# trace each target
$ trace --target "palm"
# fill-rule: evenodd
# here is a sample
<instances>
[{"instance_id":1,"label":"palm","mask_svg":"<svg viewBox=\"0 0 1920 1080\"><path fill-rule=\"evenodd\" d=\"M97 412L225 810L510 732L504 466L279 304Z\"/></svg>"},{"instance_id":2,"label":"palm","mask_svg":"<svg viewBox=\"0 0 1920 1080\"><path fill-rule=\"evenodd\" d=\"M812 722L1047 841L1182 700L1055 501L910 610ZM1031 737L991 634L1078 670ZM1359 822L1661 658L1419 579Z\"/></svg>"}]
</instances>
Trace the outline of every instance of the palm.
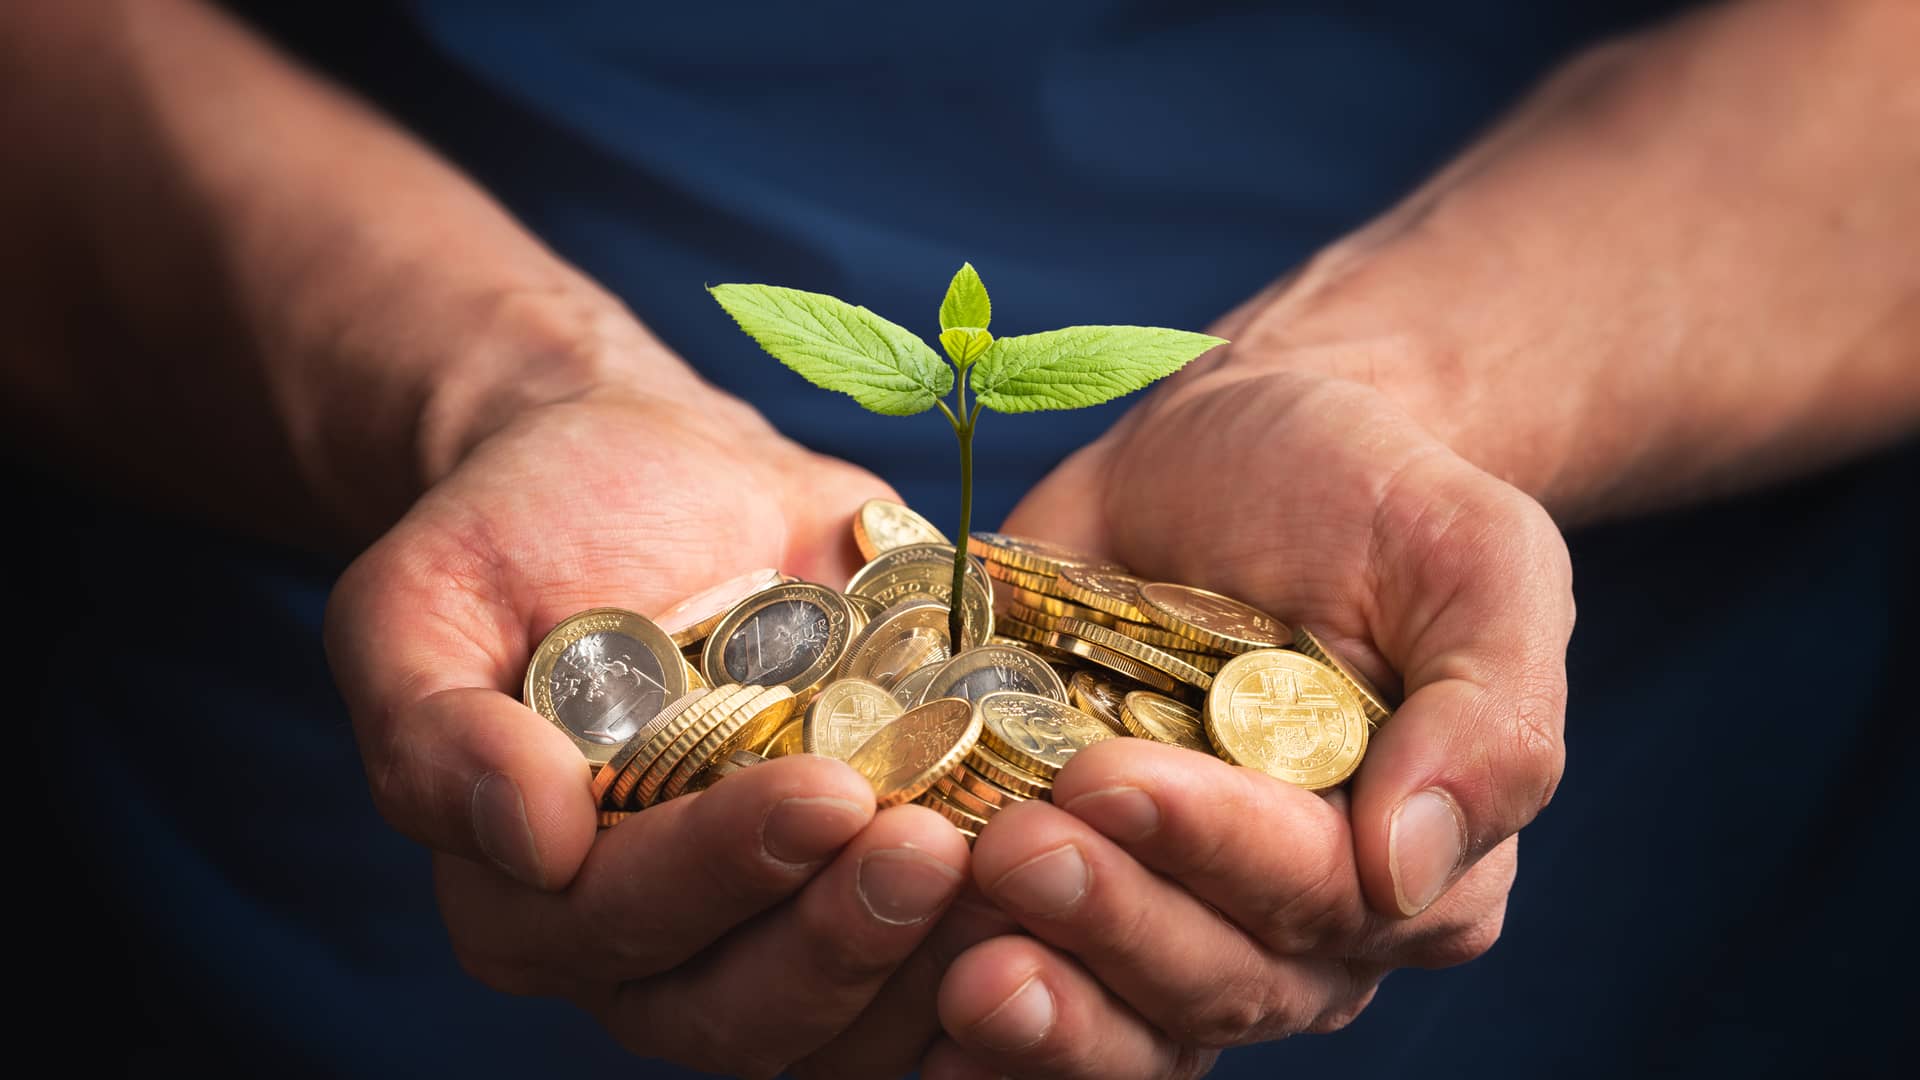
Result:
<instances>
[{"instance_id":1,"label":"palm","mask_svg":"<svg viewBox=\"0 0 1920 1080\"><path fill-rule=\"evenodd\" d=\"M1430 775L1446 745L1517 727L1518 746L1535 765L1483 795L1529 815L1545 802L1558 775L1559 682L1572 607L1564 542L1539 504L1442 447L1376 391L1355 384L1288 373L1246 375L1225 364L1181 379L1152 396L1099 441L1069 459L1023 502L1007 525L1121 559L1142 574L1214 588L1308 626L1390 691L1405 685L1409 701L1372 748L1354 787L1357 854L1374 905L1393 911L1395 893L1384 869L1388 793L1425 769Z\"/></svg>"}]
</instances>

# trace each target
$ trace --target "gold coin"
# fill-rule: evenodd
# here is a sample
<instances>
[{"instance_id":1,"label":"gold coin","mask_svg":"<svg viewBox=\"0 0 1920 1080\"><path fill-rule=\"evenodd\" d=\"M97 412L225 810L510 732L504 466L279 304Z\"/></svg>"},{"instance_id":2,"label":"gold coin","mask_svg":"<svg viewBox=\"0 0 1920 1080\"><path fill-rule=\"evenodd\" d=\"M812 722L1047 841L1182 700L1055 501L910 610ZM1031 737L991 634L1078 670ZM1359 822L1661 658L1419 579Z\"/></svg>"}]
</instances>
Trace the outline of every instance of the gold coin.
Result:
<instances>
[{"instance_id":1,"label":"gold coin","mask_svg":"<svg viewBox=\"0 0 1920 1080\"><path fill-rule=\"evenodd\" d=\"M699 712L727 707L730 700L743 692L744 688L724 687L702 693L689 695L662 712L638 740L639 748L609 784L601 804L610 809L620 809L634 806L633 796L641 779L665 747L697 720Z\"/></svg>"},{"instance_id":2,"label":"gold coin","mask_svg":"<svg viewBox=\"0 0 1920 1080\"><path fill-rule=\"evenodd\" d=\"M646 746L659 729L671 723L683 712L711 691L703 687L691 691L660 711L647 726L622 745L608 762L593 774L590 788L596 804L616 808L624 802L624 797L610 800L609 796L616 783ZM624 790L630 793L630 785Z\"/></svg>"},{"instance_id":3,"label":"gold coin","mask_svg":"<svg viewBox=\"0 0 1920 1080\"><path fill-rule=\"evenodd\" d=\"M921 703L926 689L937 675L941 665L936 664L923 667L901 678L889 692L903 708L910 708Z\"/></svg>"},{"instance_id":4,"label":"gold coin","mask_svg":"<svg viewBox=\"0 0 1920 1080\"><path fill-rule=\"evenodd\" d=\"M686 672L687 684L689 689L707 689L709 685L693 662L683 657L683 665Z\"/></svg>"},{"instance_id":5,"label":"gold coin","mask_svg":"<svg viewBox=\"0 0 1920 1080\"><path fill-rule=\"evenodd\" d=\"M931 791L922 795L917 801L941 814L972 839L977 837L980 829L984 828L986 820L940 797Z\"/></svg>"},{"instance_id":6,"label":"gold coin","mask_svg":"<svg viewBox=\"0 0 1920 1080\"><path fill-rule=\"evenodd\" d=\"M1124 620L1116 620L1110 627L1136 641L1168 651L1190 654L1202 648L1201 643L1153 624L1136 623ZM1223 658L1229 654L1208 652L1208 655L1218 655Z\"/></svg>"},{"instance_id":7,"label":"gold coin","mask_svg":"<svg viewBox=\"0 0 1920 1080\"><path fill-rule=\"evenodd\" d=\"M795 699L791 691L782 686L767 688L748 705L730 716L693 749L663 784L658 798L662 801L673 799L684 793L696 775L717 762L750 745L761 745L794 714Z\"/></svg>"},{"instance_id":8,"label":"gold coin","mask_svg":"<svg viewBox=\"0 0 1920 1080\"><path fill-rule=\"evenodd\" d=\"M1151 688L1170 693L1177 690L1181 683L1165 673L1106 647L1092 643L1080 637L1062 632L1047 632L1037 647L1053 650L1086 660Z\"/></svg>"},{"instance_id":9,"label":"gold coin","mask_svg":"<svg viewBox=\"0 0 1920 1080\"><path fill-rule=\"evenodd\" d=\"M1056 578L1051 575L1025 571L1001 563L989 562L986 565L986 574L994 580L1004 582L1011 586L1036 592L1043 592L1054 584Z\"/></svg>"},{"instance_id":10,"label":"gold coin","mask_svg":"<svg viewBox=\"0 0 1920 1080\"><path fill-rule=\"evenodd\" d=\"M1165 648L1164 652L1210 674L1216 674L1231 657L1211 652L1198 652L1186 649L1174 648Z\"/></svg>"},{"instance_id":11,"label":"gold coin","mask_svg":"<svg viewBox=\"0 0 1920 1080\"><path fill-rule=\"evenodd\" d=\"M1238 600L1205 590L1167 583L1151 583L1141 587L1142 608L1152 622L1199 642L1201 647L1237 654L1257 649L1288 648L1293 640L1291 630L1279 620Z\"/></svg>"},{"instance_id":12,"label":"gold coin","mask_svg":"<svg viewBox=\"0 0 1920 1080\"><path fill-rule=\"evenodd\" d=\"M1003 808L1015 802L1028 800L1029 796L1012 790L987 778L971 767L978 750L977 745L975 750L940 783L961 787L975 797L991 805Z\"/></svg>"},{"instance_id":13,"label":"gold coin","mask_svg":"<svg viewBox=\"0 0 1920 1080\"><path fill-rule=\"evenodd\" d=\"M982 722L981 741L1013 764L1037 775L1051 778L1078 751L1095 742L1115 737L1114 732L1101 721L1063 702L1033 694L1016 691L1002 691L983 696L974 707Z\"/></svg>"},{"instance_id":14,"label":"gold coin","mask_svg":"<svg viewBox=\"0 0 1920 1080\"><path fill-rule=\"evenodd\" d=\"M982 828L998 809L963 793L956 794L951 786L942 786L946 782L942 781L934 785L917 800L921 804L937 809L949 808L964 816L961 822L977 829Z\"/></svg>"},{"instance_id":15,"label":"gold coin","mask_svg":"<svg viewBox=\"0 0 1920 1080\"><path fill-rule=\"evenodd\" d=\"M944 697L913 708L875 734L849 757L848 764L867 778L874 788L878 807L903 804L917 798L962 760L979 739L982 721L967 702Z\"/></svg>"},{"instance_id":16,"label":"gold coin","mask_svg":"<svg viewBox=\"0 0 1920 1080\"><path fill-rule=\"evenodd\" d=\"M660 788L690 750L728 716L750 702L763 688L739 684L717 690L689 709L671 726L663 729L650 740L650 748L638 756L630 769L636 777L629 796L622 804L642 808L651 805Z\"/></svg>"},{"instance_id":17,"label":"gold coin","mask_svg":"<svg viewBox=\"0 0 1920 1080\"><path fill-rule=\"evenodd\" d=\"M725 777L765 761L765 757L750 751L736 751L726 757L713 763L699 773L687 787L687 792L704 790Z\"/></svg>"},{"instance_id":18,"label":"gold coin","mask_svg":"<svg viewBox=\"0 0 1920 1080\"><path fill-rule=\"evenodd\" d=\"M869 623L883 613L884 607L877 601L859 594L847 593L843 594L855 610L858 620L864 623Z\"/></svg>"},{"instance_id":19,"label":"gold coin","mask_svg":"<svg viewBox=\"0 0 1920 1080\"><path fill-rule=\"evenodd\" d=\"M1053 575L1068 567L1091 567L1119 571L1126 569L1116 563L1077 552L1064 546L1029 538L991 532L972 532L968 538L968 548L971 553L988 561L1035 574Z\"/></svg>"},{"instance_id":20,"label":"gold coin","mask_svg":"<svg viewBox=\"0 0 1920 1080\"><path fill-rule=\"evenodd\" d=\"M863 559L871 561L883 553L909 544L924 543L951 545L951 541L926 519L906 506L885 499L870 499L859 508L853 520L853 536Z\"/></svg>"},{"instance_id":21,"label":"gold coin","mask_svg":"<svg viewBox=\"0 0 1920 1080\"><path fill-rule=\"evenodd\" d=\"M804 753L804 719L789 722L778 731L758 753L769 759Z\"/></svg>"},{"instance_id":22,"label":"gold coin","mask_svg":"<svg viewBox=\"0 0 1920 1080\"><path fill-rule=\"evenodd\" d=\"M1294 629L1295 647L1300 651L1321 661L1347 680L1358 697L1369 720L1375 728L1390 720L1393 710L1386 696L1360 672L1327 647L1314 633L1304 626L1296 625Z\"/></svg>"},{"instance_id":23,"label":"gold coin","mask_svg":"<svg viewBox=\"0 0 1920 1080\"><path fill-rule=\"evenodd\" d=\"M980 796L958 784L951 773L936 782L928 792L928 796L937 796L985 820L991 818L1003 805Z\"/></svg>"},{"instance_id":24,"label":"gold coin","mask_svg":"<svg viewBox=\"0 0 1920 1080\"><path fill-rule=\"evenodd\" d=\"M611 828L634 815L633 811L601 810L598 814L598 829L605 829Z\"/></svg>"},{"instance_id":25,"label":"gold coin","mask_svg":"<svg viewBox=\"0 0 1920 1080\"><path fill-rule=\"evenodd\" d=\"M1138 737L1181 747L1212 755L1215 751L1205 732L1199 712L1188 705L1162 695L1146 691L1133 691L1125 695L1120 718L1129 733Z\"/></svg>"},{"instance_id":26,"label":"gold coin","mask_svg":"<svg viewBox=\"0 0 1920 1080\"><path fill-rule=\"evenodd\" d=\"M916 598L894 605L868 626L852 643L838 677L870 680L884 689L890 689L899 679L924 666L945 662L952 654L948 634L949 613L945 603L929 598Z\"/></svg>"},{"instance_id":27,"label":"gold coin","mask_svg":"<svg viewBox=\"0 0 1920 1080\"><path fill-rule=\"evenodd\" d=\"M882 553L868 563L849 580L846 593L865 596L889 608L906 600L928 598L945 605L950 603L955 552L951 545L934 543L908 544ZM961 604L967 640L961 648L986 641L994 631L992 582L977 559L969 559Z\"/></svg>"},{"instance_id":28,"label":"gold coin","mask_svg":"<svg viewBox=\"0 0 1920 1080\"><path fill-rule=\"evenodd\" d=\"M833 681L821 690L807 708L802 726L802 744L804 752L832 757L844 761L879 730L900 717L904 709L888 690L875 683L862 679L847 678Z\"/></svg>"},{"instance_id":29,"label":"gold coin","mask_svg":"<svg viewBox=\"0 0 1920 1080\"><path fill-rule=\"evenodd\" d=\"M1043 661L1024 649L1002 646L982 646L962 652L941 666L922 696L929 701L939 698L959 698L972 703L994 691L1015 690L1050 697L1063 704L1067 699L1065 686L1056 672Z\"/></svg>"},{"instance_id":30,"label":"gold coin","mask_svg":"<svg viewBox=\"0 0 1920 1080\"><path fill-rule=\"evenodd\" d=\"M635 613L615 608L595 608L567 617L549 632L534 651L523 683L523 701L570 737L591 765L602 765L666 705L686 694L685 668L672 641L656 624Z\"/></svg>"},{"instance_id":31,"label":"gold coin","mask_svg":"<svg viewBox=\"0 0 1920 1080\"><path fill-rule=\"evenodd\" d=\"M1052 780L1050 776L1044 776L1015 764L982 742L976 745L963 763L967 770L981 778L1020 797L1032 799L1046 799L1050 796Z\"/></svg>"},{"instance_id":32,"label":"gold coin","mask_svg":"<svg viewBox=\"0 0 1920 1080\"><path fill-rule=\"evenodd\" d=\"M1333 668L1311 657L1289 650L1260 650L1238 656L1224 667L1206 701L1203 716L1206 733L1224 760L1257 769L1311 791L1326 789L1345 781L1358 767L1366 749L1369 724L1358 697Z\"/></svg>"},{"instance_id":33,"label":"gold coin","mask_svg":"<svg viewBox=\"0 0 1920 1080\"><path fill-rule=\"evenodd\" d=\"M1111 627L1120 621L1116 616L1063 599L1011 585L1007 590L1012 607L1057 617L1063 616L1079 618Z\"/></svg>"},{"instance_id":34,"label":"gold coin","mask_svg":"<svg viewBox=\"0 0 1920 1080\"><path fill-rule=\"evenodd\" d=\"M734 683L784 686L804 702L837 670L845 655L853 632L854 614L851 606L841 594L816 584L782 584L753 595L730 611L706 642L702 667L709 682L715 685Z\"/></svg>"},{"instance_id":35,"label":"gold coin","mask_svg":"<svg viewBox=\"0 0 1920 1080\"><path fill-rule=\"evenodd\" d=\"M661 613L655 620L679 647L687 647L705 639L732 608L748 597L782 582L782 576L776 569L764 568L739 575L685 598Z\"/></svg>"},{"instance_id":36,"label":"gold coin","mask_svg":"<svg viewBox=\"0 0 1920 1080\"><path fill-rule=\"evenodd\" d=\"M1126 690L1118 684L1087 671L1078 671L1067 680L1068 699L1071 704L1106 724L1118 735L1130 734L1120 717Z\"/></svg>"},{"instance_id":37,"label":"gold coin","mask_svg":"<svg viewBox=\"0 0 1920 1080\"><path fill-rule=\"evenodd\" d=\"M1184 683L1204 691L1211 686L1212 676L1164 650L1138 642L1108 628L1072 619L1062 619L1058 631L1079 638L1095 645L1104 647L1162 672Z\"/></svg>"},{"instance_id":38,"label":"gold coin","mask_svg":"<svg viewBox=\"0 0 1920 1080\"><path fill-rule=\"evenodd\" d=\"M636 800L642 808L666 800L665 792L671 780L690 766L694 772L711 760L711 755L702 753L703 748L710 748L717 733L728 728L733 721L756 706L760 696L776 688L750 687L748 693L733 707L712 712L702 722L691 726L667 751L657 758L636 789Z\"/></svg>"},{"instance_id":39,"label":"gold coin","mask_svg":"<svg viewBox=\"0 0 1920 1080\"><path fill-rule=\"evenodd\" d=\"M1147 582L1130 574L1082 566L1064 568L1058 572L1056 585L1050 592L1072 602L1136 623L1151 622L1141 608L1139 588Z\"/></svg>"}]
</instances>

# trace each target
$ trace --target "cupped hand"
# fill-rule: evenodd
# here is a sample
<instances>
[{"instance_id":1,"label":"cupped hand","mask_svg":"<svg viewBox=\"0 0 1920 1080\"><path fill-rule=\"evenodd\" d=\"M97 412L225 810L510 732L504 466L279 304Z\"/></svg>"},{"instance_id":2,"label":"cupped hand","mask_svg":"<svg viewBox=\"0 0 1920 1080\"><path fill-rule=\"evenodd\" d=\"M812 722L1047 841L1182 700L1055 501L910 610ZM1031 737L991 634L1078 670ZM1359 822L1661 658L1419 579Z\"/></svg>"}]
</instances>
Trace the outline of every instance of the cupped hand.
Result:
<instances>
[{"instance_id":1,"label":"cupped hand","mask_svg":"<svg viewBox=\"0 0 1920 1080\"><path fill-rule=\"evenodd\" d=\"M949 1037L929 1054L925 1076L1148 1077L1199 1075L1220 1048L1342 1026L1362 1010L1389 969L1452 965L1481 954L1498 936L1516 864L1516 832L1548 802L1563 769L1564 658L1573 618L1568 556L1555 525L1537 503L1443 447L1374 388L1213 357L1142 403L1106 436L1071 458L1025 500L1005 528L1122 560L1146 576L1216 589L1306 625L1381 685L1405 688L1405 703L1374 737L1351 787L1324 797L1193 752L1130 738L1092 746L1062 770L1050 803L1023 803L997 816L975 844L973 877L1031 936L1000 936L963 953L944 979L939 1008Z\"/></svg>"},{"instance_id":2,"label":"cupped hand","mask_svg":"<svg viewBox=\"0 0 1920 1080\"><path fill-rule=\"evenodd\" d=\"M395 827L434 850L440 904L459 959L481 981L510 992L565 995L590 1010L632 1050L714 1071L765 1076L820 1050L861 1018L884 983L925 941L946 910L962 888L969 860L965 842L935 813L912 805L877 813L869 784L839 761L810 757L777 760L633 817L598 837L587 764L567 736L515 698L532 648L560 619L582 608L613 604L649 614L720 580L762 565L837 584L852 568L848 521L861 500L887 492L872 475L791 444L749 409L714 392L665 398L611 385L526 410L480 441L339 582L328 612L328 654L352 712L375 802ZM934 1030L931 977L924 977L920 1042L899 1051L908 1065Z\"/></svg>"}]
</instances>

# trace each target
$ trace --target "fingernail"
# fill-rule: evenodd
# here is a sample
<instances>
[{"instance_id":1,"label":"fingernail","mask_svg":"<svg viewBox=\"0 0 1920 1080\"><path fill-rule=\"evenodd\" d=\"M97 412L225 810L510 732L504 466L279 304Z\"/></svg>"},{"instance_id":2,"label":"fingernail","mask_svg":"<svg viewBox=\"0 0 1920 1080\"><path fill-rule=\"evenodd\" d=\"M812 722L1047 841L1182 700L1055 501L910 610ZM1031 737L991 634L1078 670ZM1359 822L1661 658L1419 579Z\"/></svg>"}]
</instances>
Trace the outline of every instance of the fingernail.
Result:
<instances>
[{"instance_id":1,"label":"fingernail","mask_svg":"<svg viewBox=\"0 0 1920 1080\"><path fill-rule=\"evenodd\" d=\"M1448 884L1464 853L1464 826L1456 803L1443 791L1427 788L1407 798L1394 813L1389 830L1389 862L1398 905L1405 916L1417 915L1433 903Z\"/></svg>"},{"instance_id":2,"label":"fingernail","mask_svg":"<svg viewBox=\"0 0 1920 1080\"><path fill-rule=\"evenodd\" d=\"M1017 1050L1030 1046L1044 1038L1050 1030L1055 1018L1054 999L1045 985L1036 974L971 1028L972 1040L989 1049L1003 1051Z\"/></svg>"},{"instance_id":3,"label":"fingernail","mask_svg":"<svg viewBox=\"0 0 1920 1080\"><path fill-rule=\"evenodd\" d=\"M873 851L861 859L856 876L856 890L870 914L880 921L895 925L911 925L923 922L934 916L958 890L963 878L958 871L923 852L907 848Z\"/></svg>"},{"instance_id":4,"label":"fingernail","mask_svg":"<svg viewBox=\"0 0 1920 1080\"><path fill-rule=\"evenodd\" d=\"M1072 843L1032 858L1001 877L992 890L996 898L1029 915L1054 915L1062 913L1076 904L1086 891L1089 875L1086 863Z\"/></svg>"},{"instance_id":5,"label":"fingernail","mask_svg":"<svg viewBox=\"0 0 1920 1080\"><path fill-rule=\"evenodd\" d=\"M538 887L541 883L537 851L520 790L511 777L499 772L489 772L476 781L470 795L470 814L477 844L483 853L500 869L522 883Z\"/></svg>"},{"instance_id":6,"label":"fingernail","mask_svg":"<svg viewBox=\"0 0 1920 1080\"><path fill-rule=\"evenodd\" d=\"M1158 829L1161 819L1160 812L1154 799L1139 787L1124 786L1105 789L1082 795L1070 801L1064 808L1110 838L1123 843L1143 839Z\"/></svg>"},{"instance_id":7,"label":"fingernail","mask_svg":"<svg viewBox=\"0 0 1920 1080\"><path fill-rule=\"evenodd\" d=\"M830 797L797 797L787 799L776 805L769 813L762 830L763 847L769 856L782 862L801 864L816 862L844 846L867 822L868 815L862 807L847 800Z\"/></svg>"}]
</instances>

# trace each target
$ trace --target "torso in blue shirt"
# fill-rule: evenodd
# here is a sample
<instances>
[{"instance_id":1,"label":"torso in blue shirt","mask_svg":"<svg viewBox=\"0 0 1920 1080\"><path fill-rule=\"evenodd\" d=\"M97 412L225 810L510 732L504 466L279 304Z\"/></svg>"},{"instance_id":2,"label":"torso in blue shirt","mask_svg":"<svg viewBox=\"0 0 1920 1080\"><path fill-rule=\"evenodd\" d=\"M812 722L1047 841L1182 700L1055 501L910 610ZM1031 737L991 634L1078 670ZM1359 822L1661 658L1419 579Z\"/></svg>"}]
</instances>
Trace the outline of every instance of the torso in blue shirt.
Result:
<instances>
[{"instance_id":1,"label":"torso in blue shirt","mask_svg":"<svg viewBox=\"0 0 1920 1080\"><path fill-rule=\"evenodd\" d=\"M995 330L1011 333L1070 323L1131 322L1200 328L1326 242L1389 205L1568 51L1671 5L1525 2L1217 3L975 0L960 17L910 4L421 3L369 11L247 9L293 48L387 107L480 179L551 246L609 287L688 361L804 443L870 466L943 522L950 516L951 442L935 422L883 420L811 388L755 350L700 290L711 281L764 281L835 293L915 326L930 325L947 275L971 259L996 293ZM1581 625L1574 644L1569 779L1527 841L1503 944L1462 971L1400 974L1348 1032L1227 1055L1219 1075L1612 1075L1650 1065L1792 1071L1840 1043L1859 1056L1890 1044L1899 997L1860 986L1875 946L1854 939L1915 816L1898 798L1912 726L1892 727L1894 657L1913 648L1916 455L1909 449L1768 495L1575 538ZM314 633L330 570L240 543L136 517L150 553L123 551L128 510L73 502L44 556L74 575L69 603L167 612L166 639L105 673L81 651L54 661L55 673L101 686L81 721L116 733L86 792L112 791L130 810L109 829L76 818L75 840L127 930L156 1021L301 1063L297 1071L488 1076L630 1068L610 1041L566 1005L494 996L458 973L434 914L423 856L370 812L348 731L329 689ZM1109 425L1122 407L1001 420L983 447L980 520L994 521L1059 458Z\"/></svg>"}]
</instances>

